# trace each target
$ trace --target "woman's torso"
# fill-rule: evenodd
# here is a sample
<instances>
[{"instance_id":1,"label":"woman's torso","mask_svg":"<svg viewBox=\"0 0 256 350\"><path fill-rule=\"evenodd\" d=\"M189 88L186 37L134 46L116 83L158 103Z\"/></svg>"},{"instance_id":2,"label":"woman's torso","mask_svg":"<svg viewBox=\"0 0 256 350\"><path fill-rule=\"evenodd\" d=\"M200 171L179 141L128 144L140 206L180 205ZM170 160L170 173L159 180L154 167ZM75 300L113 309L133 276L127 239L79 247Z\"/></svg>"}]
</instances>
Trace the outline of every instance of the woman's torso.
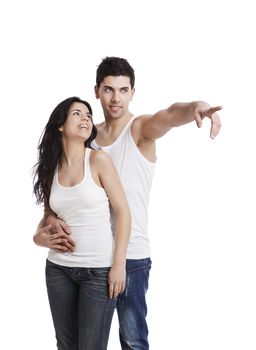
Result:
<instances>
[{"instance_id":1,"label":"woman's torso","mask_svg":"<svg viewBox=\"0 0 256 350\"><path fill-rule=\"evenodd\" d=\"M75 252L71 253L59 253L54 250L49 250L48 259L53 262L60 265L74 267L108 267L112 265L113 257L114 243L111 228L109 203L107 195L104 189L95 183L91 175L90 162L90 156L91 150L86 148L84 163L84 176L81 182L71 187L62 186L59 182L58 177L58 170L56 169L52 185L50 199L50 206L57 216L65 222L70 228L72 232L71 236L75 243Z\"/></svg>"}]
</instances>

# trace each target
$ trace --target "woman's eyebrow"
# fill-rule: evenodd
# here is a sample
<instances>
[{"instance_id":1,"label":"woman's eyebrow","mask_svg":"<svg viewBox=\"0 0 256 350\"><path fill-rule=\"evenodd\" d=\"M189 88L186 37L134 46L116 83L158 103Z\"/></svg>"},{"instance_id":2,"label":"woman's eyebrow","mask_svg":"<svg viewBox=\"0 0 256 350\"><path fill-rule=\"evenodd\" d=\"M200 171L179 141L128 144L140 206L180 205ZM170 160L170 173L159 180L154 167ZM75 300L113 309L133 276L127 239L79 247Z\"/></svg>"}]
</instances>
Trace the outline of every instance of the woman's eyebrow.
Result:
<instances>
[{"instance_id":1,"label":"woman's eyebrow","mask_svg":"<svg viewBox=\"0 0 256 350\"><path fill-rule=\"evenodd\" d=\"M72 109L70 112L70 113L73 112L77 111L78 112L83 113L80 109ZM89 111L84 113L86 114L86 115L91 116L91 113Z\"/></svg>"}]
</instances>

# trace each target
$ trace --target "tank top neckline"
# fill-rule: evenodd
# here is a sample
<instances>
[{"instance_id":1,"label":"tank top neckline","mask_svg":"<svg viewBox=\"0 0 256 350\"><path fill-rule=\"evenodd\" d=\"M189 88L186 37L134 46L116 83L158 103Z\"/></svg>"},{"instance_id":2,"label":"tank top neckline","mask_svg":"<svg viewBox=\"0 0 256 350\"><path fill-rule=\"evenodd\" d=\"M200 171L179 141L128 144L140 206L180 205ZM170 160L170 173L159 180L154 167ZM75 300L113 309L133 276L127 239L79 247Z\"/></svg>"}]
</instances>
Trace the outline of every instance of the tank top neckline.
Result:
<instances>
[{"instance_id":1,"label":"tank top neckline","mask_svg":"<svg viewBox=\"0 0 256 350\"><path fill-rule=\"evenodd\" d=\"M117 143L117 142L124 133L128 128L131 125L132 121L138 116L133 116L127 123L122 130L116 139L110 144L105 146L100 145L95 141L97 140L93 140L93 141L97 147L101 147L103 149L108 149L112 147L113 145Z\"/></svg>"},{"instance_id":2,"label":"tank top neckline","mask_svg":"<svg viewBox=\"0 0 256 350\"><path fill-rule=\"evenodd\" d=\"M67 186L60 184L59 179L58 173L59 173L59 166L58 164L56 170L55 175L55 180L57 185L61 188L69 190L69 189L73 189L80 186L84 183L87 178L88 174L89 161L89 157L91 149L87 147L85 147L85 152L83 168L84 172L83 173L83 178L76 184L72 186Z\"/></svg>"}]
</instances>

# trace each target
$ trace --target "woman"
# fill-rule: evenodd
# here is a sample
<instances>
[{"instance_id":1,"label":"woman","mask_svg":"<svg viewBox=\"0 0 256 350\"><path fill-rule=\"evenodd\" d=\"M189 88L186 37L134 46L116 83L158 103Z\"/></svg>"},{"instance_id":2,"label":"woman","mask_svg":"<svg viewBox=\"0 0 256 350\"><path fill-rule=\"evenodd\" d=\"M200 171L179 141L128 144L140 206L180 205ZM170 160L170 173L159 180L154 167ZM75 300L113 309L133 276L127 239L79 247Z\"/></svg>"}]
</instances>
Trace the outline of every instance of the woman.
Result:
<instances>
[{"instance_id":1,"label":"woman","mask_svg":"<svg viewBox=\"0 0 256 350\"><path fill-rule=\"evenodd\" d=\"M93 124L92 117L92 110L89 104L77 97L71 97L60 103L53 111L45 128L39 147L39 157L35 168L34 191L38 203L43 203L46 208L52 210L72 228L71 238L76 248L63 252L61 243L66 239L54 233L43 242L38 230L34 237L35 243L50 248L46 265L46 279L49 301L57 339L57 346L59 350L88 350L107 349L107 345L111 323L117 295L123 291L125 286L125 271L126 251L129 239L131 222L129 209L118 175L108 155L103 152L90 149L90 143L96 136L96 128ZM114 242L111 228L109 202L115 215L115 242ZM38 228L45 226L43 221Z\"/></svg>"}]
</instances>

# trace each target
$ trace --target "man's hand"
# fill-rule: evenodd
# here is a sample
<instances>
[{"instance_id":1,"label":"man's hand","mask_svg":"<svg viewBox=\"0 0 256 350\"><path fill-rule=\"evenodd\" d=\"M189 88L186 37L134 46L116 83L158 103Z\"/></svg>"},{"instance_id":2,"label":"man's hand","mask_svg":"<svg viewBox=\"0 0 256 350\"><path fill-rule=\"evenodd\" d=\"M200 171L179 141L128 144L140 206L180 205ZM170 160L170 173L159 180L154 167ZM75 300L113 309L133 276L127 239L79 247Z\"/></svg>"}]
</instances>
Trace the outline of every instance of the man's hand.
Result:
<instances>
[{"instance_id":1,"label":"man's hand","mask_svg":"<svg viewBox=\"0 0 256 350\"><path fill-rule=\"evenodd\" d=\"M57 232L59 233L63 232L62 233L70 234L71 232L70 228L69 227L65 222L58 218L53 213L49 213L51 214L48 214L45 220L46 224L48 225L52 225L53 230L57 233Z\"/></svg>"},{"instance_id":2,"label":"man's hand","mask_svg":"<svg viewBox=\"0 0 256 350\"><path fill-rule=\"evenodd\" d=\"M52 213L46 213L42 219L39 223L35 234L33 238L34 242L38 245L44 247L50 248L60 252L74 252L75 248L74 249L75 244L70 235L71 231L67 225L63 221L59 219Z\"/></svg>"},{"instance_id":3,"label":"man's hand","mask_svg":"<svg viewBox=\"0 0 256 350\"><path fill-rule=\"evenodd\" d=\"M220 106L212 107L208 104L204 102L198 101L196 102L192 102L192 103L194 110L194 116L196 123L199 128L202 126L202 120L206 117L208 117L211 121L210 137L213 139L217 136L220 130L221 126L221 124L219 116L216 112L222 109L222 107Z\"/></svg>"},{"instance_id":4,"label":"man's hand","mask_svg":"<svg viewBox=\"0 0 256 350\"><path fill-rule=\"evenodd\" d=\"M49 225L44 227L38 228L36 233L33 238L34 241L37 245L57 250L59 252L65 253L66 252L70 252L74 251L69 248L68 247L68 243L67 234L59 233L54 233L53 229L51 225Z\"/></svg>"},{"instance_id":5,"label":"man's hand","mask_svg":"<svg viewBox=\"0 0 256 350\"><path fill-rule=\"evenodd\" d=\"M220 119L217 112L223 108L219 106L213 108L207 103L202 101L184 102L175 103L166 109L161 110L153 115L145 115L135 119L132 125L132 134L138 146L144 142L149 143L161 137L174 127L178 127L195 121L199 129L202 125L202 121L207 116L211 121L210 137L215 138L219 132L221 127ZM147 158L149 152L148 151L144 154L145 146L140 150ZM155 159L155 154L153 154L152 159Z\"/></svg>"},{"instance_id":6,"label":"man's hand","mask_svg":"<svg viewBox=\"0 0 256 350\"><path fill-rule=\"evenodd\" d=\"M63 249L67 248L66 249L65 251L70 252L74 252L75 243L74 242L70 236L71 232L70 228L69 227L65 222L60 219L58 219L55 215L51 213L46 218L46 224L51 226L51 232L58 235L64 239L65 240L59 243L60 244L64 247Z\"/></svg>"}]
</instances>

